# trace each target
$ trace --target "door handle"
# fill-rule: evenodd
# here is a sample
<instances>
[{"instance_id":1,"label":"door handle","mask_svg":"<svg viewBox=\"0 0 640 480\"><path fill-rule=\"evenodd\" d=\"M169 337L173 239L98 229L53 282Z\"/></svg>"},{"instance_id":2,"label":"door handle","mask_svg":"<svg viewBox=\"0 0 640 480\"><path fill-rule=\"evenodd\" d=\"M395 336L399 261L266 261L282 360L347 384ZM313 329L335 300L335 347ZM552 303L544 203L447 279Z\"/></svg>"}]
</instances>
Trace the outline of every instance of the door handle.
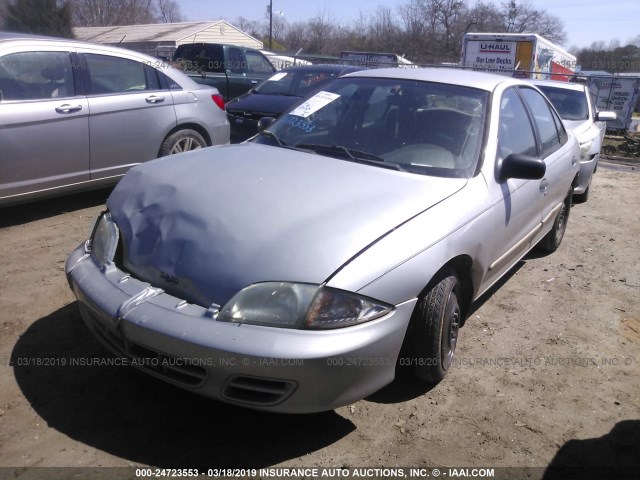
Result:
<instances>
[{"instance_id":1,"label":"door handle","mask_svg":"<svg viewBox=\"0 0 640 480\"><path fill-rule=\"evenodd\" d=\"M546 196L548 189L548 181L545 179L543 179L540 183L540 192L544 194Z\"/></svg>"},{"instance_id":2,"label":"door handle","mask_svg":"<svg viewBox=\"0 0 640 480\"><path fill-rule=\"evenodd\" d=\"M55 112L62 114L67 114L76 112L81 110L83 106L79 105L76 105L64 104L60 106L55 108Z\"/></svg>"},{"instance_id":3,"label":"door handle","mask_svg":"<svg viewBox=\"0 0 640 480\"><path fill-rule=\"evenodd\" d=\"M151 95L145 99L147 103L153 104L158 103L164 102L165 98L163 96Z\"/></svg>"},{"instance_id":4,"label":"door handle","mask_svg":"<svg viewBox=\"0 0 640 480\"><path fill-rule=\"evenodd\" d=\"M258 83L258 81L256 80L251 80L251 84L255 84L254 85Z\"/></svg>"},{"instance_id":5,"label":"door handle","mask_svg":"<svg viewBox=\"0 0 640 480\"><path fill-rule=\"evenodd\" d=\"M576 165L577 161L576 157L574 156L572 156L572 166Z\"/></svg>"}]
</instances>

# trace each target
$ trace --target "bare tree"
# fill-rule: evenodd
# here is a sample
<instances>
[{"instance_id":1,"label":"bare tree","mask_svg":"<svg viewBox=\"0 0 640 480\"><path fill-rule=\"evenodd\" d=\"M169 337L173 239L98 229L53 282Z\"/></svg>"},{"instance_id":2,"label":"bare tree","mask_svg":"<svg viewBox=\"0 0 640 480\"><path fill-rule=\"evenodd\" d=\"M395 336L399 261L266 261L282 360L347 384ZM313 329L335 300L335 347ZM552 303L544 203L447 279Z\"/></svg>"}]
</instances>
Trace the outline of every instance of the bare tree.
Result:
<instances>
[{"instance_id":1,"label":"bare tree","mask_svg":"<svg viewBox=\"0 0 640 480\"><path fill-rule=\"evenodd\" d=\"M532 7L531 3L527 0L520 2L515 0L511 0L503 5L503 13L504 31L510 33L537 33L557 43L565 43L566 37L561 19L544 11L538 10Z\"/></svg>"},{"instance_id":2,"label":"bare tree","mask_svg":"<svg viewBox=\"0 0 640 480\"><path fill-rule=\"evenodd\" d=\"M308 37L307 33L308 29L307 22L296 22L289 25L284 41L286 48L292 51L296 51L302 48L305 53L316 53L308 50Z\"/></svg>"},{"instance_id":3,"label":"bare tree","mask_svg":"<svg viewBox=\"0 0 640 480\"><path fill-rule=\"evenodd\" d=\"M6 18L4 22L4 28L11 31L54 36L59 37L73 38L71 11L70 6L67 1L59 0L17 0L8 4L6 12Z\"/></svg>"},{"instance_id":4,"label":"bare tree","mask_svg":"<svg viewBox=\"0 0 640 480\"><path fill-rule=\"evenodd\" d=\"M233 21L234 25L238 27L239 29L252 36L257 37L261 36L264 30L263 26L258 22L253 20L249 20L246 18L241 16Z\"/></svg>"},{"instance_id":5,"label":"bare tree","mask_svg":"<svg viewBox=\"0 0 640 480\"><path fill-rule=\"evenodd\" d=\"M307 23L308 33L307 41L308 43L308 50L320 54L326 54L330 53L329 45L334 28L337 23L332 17L329 11L325 9L317 14L317 16L313 18Z\"/></svg>"},{"instance_id":6,"label":"bare tree","mask_svg":"<svg viewBox=\"0 0 640 480\"><path fill-rule=\"evenodd\" d=\"M281 43L285 37L288 27L288 23L286 19L283 15L277 14L274 12L272 19L272 33L273 41L277 43ZM266 22L265 29L265 33L264 37L268 39L269 31L269 26Z\"/></svg>"},{"instance_id":7,"label":"bare tree","mask_svg":"<svg viewBox=\"0 0 640 480\"><path fill-rule=\"evenodd\" d=\"M495 4L479 1L469 10L469 18L466 26L465 27L465 33L470 31L483 32L492 32L501 31L503 28L503 21L502 14Z\"/></svg>"},{"instance_id":8,"label":"bare tree","mask_svg":"<svg viewBox=\"0 0 640 480\"><path fill-rule=\"evenodd\" d=\"M180 9L178 4L173 0L156 0L156 10L158 18L162 23L166 23L181 22L185 21L185 17L180 13Z\"/></svg>"},{"instance_id":9,"label":"bare tree","mask_svg":"<svg viewBox=\"0 0 640 480\"><path fill-rule=\"evenodd\" d=\"M183 20L178 4L173 0L71 0L75 26L101 26L124 25L179 21Z\"/></svg>"}]
</instances>

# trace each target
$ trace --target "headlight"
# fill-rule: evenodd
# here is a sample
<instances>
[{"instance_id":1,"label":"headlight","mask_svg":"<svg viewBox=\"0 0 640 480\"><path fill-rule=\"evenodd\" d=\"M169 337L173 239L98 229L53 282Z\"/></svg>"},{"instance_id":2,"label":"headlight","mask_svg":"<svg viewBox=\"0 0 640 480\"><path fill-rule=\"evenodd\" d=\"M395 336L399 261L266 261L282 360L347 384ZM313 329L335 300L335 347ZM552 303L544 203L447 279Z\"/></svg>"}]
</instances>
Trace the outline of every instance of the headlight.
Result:
<instances>
[{"instance_id":1,"label":"headlight","mask_svg":"<svg viewBox=\"0 0 640 480\"><path fill-rule=\"evenodd\" d=\"M389 313L393 307L355 294L317 285L282 282L268 282L251 285L241 290L223 307L216 319L222 321L289 328L310 329L329 329L345 327L369 321Z\"/></svg>"},{"instance_id":2,"label":"headlight","mask_svg":"<svg viewBox=\"0 0 640 480\"><path fill-rule=\"evenodd\" d=\"M102 266L112 262L115 254L119 238L119 231L115 223L112 218L110 213L106 212L97 219L94 225L85 249L94 258L98 265Z\"/></svg>"},{"instance_id":3,"label":"headlight","mask_svg":"<svg viewBox=\"0 0 640 480\"><path fill-rule=\"evenodd\" d=\"M590 140L586 142L581 144L580 145L580 153L581 159L582 161L586 161L588 159L590 150L593 142L593 140Z\"/></svg>"}]
</instances>

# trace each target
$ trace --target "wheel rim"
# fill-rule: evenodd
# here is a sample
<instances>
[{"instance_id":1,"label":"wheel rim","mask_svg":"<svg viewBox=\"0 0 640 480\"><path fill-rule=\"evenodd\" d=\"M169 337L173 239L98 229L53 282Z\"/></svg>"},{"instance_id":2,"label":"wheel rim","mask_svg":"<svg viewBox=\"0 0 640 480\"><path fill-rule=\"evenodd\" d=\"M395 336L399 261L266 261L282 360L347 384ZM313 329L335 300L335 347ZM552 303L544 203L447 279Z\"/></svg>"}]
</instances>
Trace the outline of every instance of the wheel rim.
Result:
<instances>
[{"instance_id":1,"label":"wheel rim","mask_svg":"<svg viewBox=\"0 0 640 480\"><path fill-rule=\"evenodd\" d=\"M567 208L565 203L562 208L558 215L557 226L555 234L555 239L556 245L559 245L564 235L566 227L567 213Z\"/></svg>"},{"instance_id":2,"label":"wheel rim","mask_svg":"<svg viewBox=\"0 0 640 480\"><path fill-rule=\"evenodd\" d=\"M443 370L447 370L452 362L457 342L461 315L460 309L455 292L452 291L449 296L445 312L444 325L445 331L443 332L441 356L442 360L442 366Z\"/></svg>"},{"instance_id":3,"label":"wheel rim","mask_svg":"<svg viewBox=\"0 0 640 480\"><path fill-rule=\"evenodd\" d=\"M171 151L171 154L181 153L184 152L203 148L199 140L193 137L186 137L177 141Z\"/></svg>"}]
</instances>

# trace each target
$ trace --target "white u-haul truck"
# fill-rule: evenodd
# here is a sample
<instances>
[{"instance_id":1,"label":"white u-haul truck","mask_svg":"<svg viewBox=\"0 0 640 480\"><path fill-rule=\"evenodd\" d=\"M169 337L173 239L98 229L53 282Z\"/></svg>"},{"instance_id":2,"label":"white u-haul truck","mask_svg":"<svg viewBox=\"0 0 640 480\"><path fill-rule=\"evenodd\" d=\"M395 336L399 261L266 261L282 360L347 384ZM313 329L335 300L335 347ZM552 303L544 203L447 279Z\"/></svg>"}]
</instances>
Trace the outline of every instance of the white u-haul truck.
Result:
<instances>
[{"instance_id":1,"label":"white u-haul truck","mask_svg":"<svg viewBox=\"0 0 640 480\"><path fill-rule=\"evenodd\" d=\"M462 66L468 67L479 70L488 70L517 77L567 81L572 77L566 75L574 74L576 69L576 57L539 35L526 33L519 34L511 33L466 33L463 38Z\"/></svg>"}]
</instances>

